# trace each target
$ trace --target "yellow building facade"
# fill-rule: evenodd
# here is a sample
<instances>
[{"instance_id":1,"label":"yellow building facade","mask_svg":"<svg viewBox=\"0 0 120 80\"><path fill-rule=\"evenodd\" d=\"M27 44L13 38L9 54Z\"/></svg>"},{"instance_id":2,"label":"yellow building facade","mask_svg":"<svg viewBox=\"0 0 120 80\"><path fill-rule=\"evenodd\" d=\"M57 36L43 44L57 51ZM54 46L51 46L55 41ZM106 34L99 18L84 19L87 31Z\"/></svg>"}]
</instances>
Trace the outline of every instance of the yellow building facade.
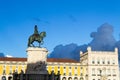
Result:
<instances>
[{"instance_id":1,"label":"yellow building facade","mask_svg":"<svg viewBox=\"0 0 120 80\"><path fill-rule=\"evenodd\" d=\"M60 72L61 76L61 80L71 80L69 79L76 80L80 80L81 77L81 80L84 79L85 80L85 77L87 73L87 66L86 65L82 65L81 63L74 60L64 59L48 59L47 62L47 69L50 74L52 70L53 71L57 74L58 70Z\"/></svg>"},{"instance_id":2,"label":"yellow building facade","mask_svg":"<svg viewBox=\"0 0 120 80\"><path fill-rule=\"evenodd\" d=\"M49 75L53 70L56 75L58 72L59 71L61 75L60 78L62 80L119 80L119 72L118 55L118 51L116 47L115 50L116 51L91 51L91 48L89 47L87 52L85 53L80 52L80 61L77 61L69 59L63 59L47 58L47 63L46 70L47 68ZM6 80L9 80L9 78L12 78L12 74L14 71L18 71L16 72L20 73L22 69L25 73L26 72L27 66L27 58L15 58L13 57L9 58L5 57L1 57L0 60L0 80L2 80L2 78L6 78Z\"/></svg>"},{"instance_id":3,"label":"yellow building facade","mask_svg":"<svg viewBox=\"0 0 120 80\"><path fill-rule=\"evenodd\" d=\"M61 75L61 80L68 80L68 78L71 79L78 79L78 80L81 78L79 77L85 78L84 75L86 75L86 69L87 71L86 65L81 65L80 62L74 61L76 60L66 59L56 59L51 58L47 59L47 67L46 67L48 71L49 75L52 71L54 71L56 75L58 72L59 71ZM6 80L8 80L11 76L12 78L12 73L15 71L19 73L20 73L22 69L25 73L27 66L27 58L15 58L11 57L13 58L2 57L1 59L0 57L0 80L2 80L3 77L6 77Z\"/></svg>"},{"instance_id":4,"label":"yellow building facade","mask_svg":"<svg viewBox=\"0 0 120 80\"><path fill-rule=\"evenodd\" d=\"M0 80L2 80L2 78L6 78L6 80L8 80L8 78L12 78L12 76L13 72L17 71L19 74L21 71L21 70L25 71L27 66L26 64L27 64L26 60L28 59L24 58L13 58L1 57L0 60Z\"/></svg>"}]
</instances>

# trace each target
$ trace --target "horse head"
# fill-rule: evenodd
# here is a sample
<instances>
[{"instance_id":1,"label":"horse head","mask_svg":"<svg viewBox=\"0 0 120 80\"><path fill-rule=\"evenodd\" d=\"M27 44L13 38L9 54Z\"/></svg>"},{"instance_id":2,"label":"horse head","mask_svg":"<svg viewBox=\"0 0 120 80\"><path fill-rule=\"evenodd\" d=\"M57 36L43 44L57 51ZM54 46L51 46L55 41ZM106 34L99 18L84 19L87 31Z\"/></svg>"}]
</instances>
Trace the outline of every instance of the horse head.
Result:
<instances>
[{"instance_id":1,"label":"horse head","mask_svg":"<svg viewBox=\"0 0 120 80\"><path fill-rule=\"evenodd\" d=\"M46 37L46 32L44 31L40 33L40 36L41 38Z\"/></svg>"}]
</instances>

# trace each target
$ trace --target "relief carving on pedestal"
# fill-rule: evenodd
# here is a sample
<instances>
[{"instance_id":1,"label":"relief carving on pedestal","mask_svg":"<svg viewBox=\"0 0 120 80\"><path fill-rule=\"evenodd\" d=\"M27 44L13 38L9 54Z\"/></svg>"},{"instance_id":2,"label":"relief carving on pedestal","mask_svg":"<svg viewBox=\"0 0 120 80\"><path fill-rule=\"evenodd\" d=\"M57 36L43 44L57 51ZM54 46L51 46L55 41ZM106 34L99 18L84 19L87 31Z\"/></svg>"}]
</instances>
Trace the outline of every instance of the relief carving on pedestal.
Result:
<instances>
[{"instance_id":1,"label":"relief carving on pedestal","mask_svg":"<svg viewBox=\"0 0 120 80\"><path fill-rule=\"evenodd\" d=\"M46 71L46 65L45 61L39 61L39 62L28 64L27 68L28 72L31 71Z\"/></svg>"}]
</instances>

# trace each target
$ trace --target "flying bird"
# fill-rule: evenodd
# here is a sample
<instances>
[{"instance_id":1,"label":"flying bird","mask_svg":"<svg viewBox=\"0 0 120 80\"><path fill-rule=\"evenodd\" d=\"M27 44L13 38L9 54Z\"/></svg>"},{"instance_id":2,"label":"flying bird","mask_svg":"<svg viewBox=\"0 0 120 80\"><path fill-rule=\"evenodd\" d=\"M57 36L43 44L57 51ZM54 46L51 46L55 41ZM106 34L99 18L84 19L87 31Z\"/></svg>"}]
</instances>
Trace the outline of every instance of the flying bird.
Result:
<instances>
[{"instance_id":1,"label":"flying bird","mask_svg":"<svg viewBox=\"0 0 120 80\"><path fill-rule=\"evenodd\" d=\"M73 15L69 15L69 18L74 22L78 21L77 20Z\"/></svg>"},{"instance_id":2,"label":"flying bird","mask_svg":"<svg viewBox=\"0 0 120 80\"><path fill-rule=\"evenodd\" d=\"M44 24L51 24L47 21L42 20L39 18L33 18L34 21L43 23Z\"/></svg>"}]
</instances>

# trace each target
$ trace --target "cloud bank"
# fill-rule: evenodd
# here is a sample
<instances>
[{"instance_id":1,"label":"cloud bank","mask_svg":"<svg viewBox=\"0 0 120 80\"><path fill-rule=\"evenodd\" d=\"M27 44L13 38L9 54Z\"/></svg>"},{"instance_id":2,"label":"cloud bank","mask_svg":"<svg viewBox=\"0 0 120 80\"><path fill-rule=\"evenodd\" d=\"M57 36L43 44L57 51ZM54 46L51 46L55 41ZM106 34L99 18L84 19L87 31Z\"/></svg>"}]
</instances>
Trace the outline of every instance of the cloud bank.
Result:
<instances>
[{"instance_id":1,"label":"cloud bank","mask_svg":"<svg viewBox=\"0 0 120 80\"><path fill-rule=\"evenodd\" d=\"M115 45L116 41L113 35L113 26L107 23L106 23L102 25L97 29L97 32L92 32L90 36L94 39L89 43L89 47L90 45L94 51L95 50L100 51L98 50L105 51L109 51L114 50Z\"/></svg>"},{"instance_id":2,"label":"cloud bank","mask_svg":"<svg viewBox=\"0 0 120 80\"><path fill-rule=\"evenodd\" d=\"M81 51L85 52L87 51L87 47L90 46L92 47L92 50L99 51L113 51L115 47L118 47L119 51L120 54L120 41L116 41L113 35L114 29L113 31L113 26L107 23L102 24L100 27L99 26L96 32L92 32L90 35L91 38L93 38L91 42L90 40L90 43L81 45L78 45L74 43L68 44L63 46L62 44L56 46L53 51L52 51L48 57L51 58L66 58L73 59L79 61L80 57L80 56L79 52Z\"/></svg>"},{"instance_id":3,"label":"cloud bank","mask_svg":"<svg viewBox=\"0 0 120 80\"><path fill-rule=\"evenodd\" d=\"M75 54L70 52L72 52L77 48L77 44L72 43L64 46L62 45L57 45L54 49L54 50L50 55L50 57L57 58L73 58L72 54L73 55ZM64 53L63 54L63 52L64 52Z\"/></svg>"}]
</instances>

